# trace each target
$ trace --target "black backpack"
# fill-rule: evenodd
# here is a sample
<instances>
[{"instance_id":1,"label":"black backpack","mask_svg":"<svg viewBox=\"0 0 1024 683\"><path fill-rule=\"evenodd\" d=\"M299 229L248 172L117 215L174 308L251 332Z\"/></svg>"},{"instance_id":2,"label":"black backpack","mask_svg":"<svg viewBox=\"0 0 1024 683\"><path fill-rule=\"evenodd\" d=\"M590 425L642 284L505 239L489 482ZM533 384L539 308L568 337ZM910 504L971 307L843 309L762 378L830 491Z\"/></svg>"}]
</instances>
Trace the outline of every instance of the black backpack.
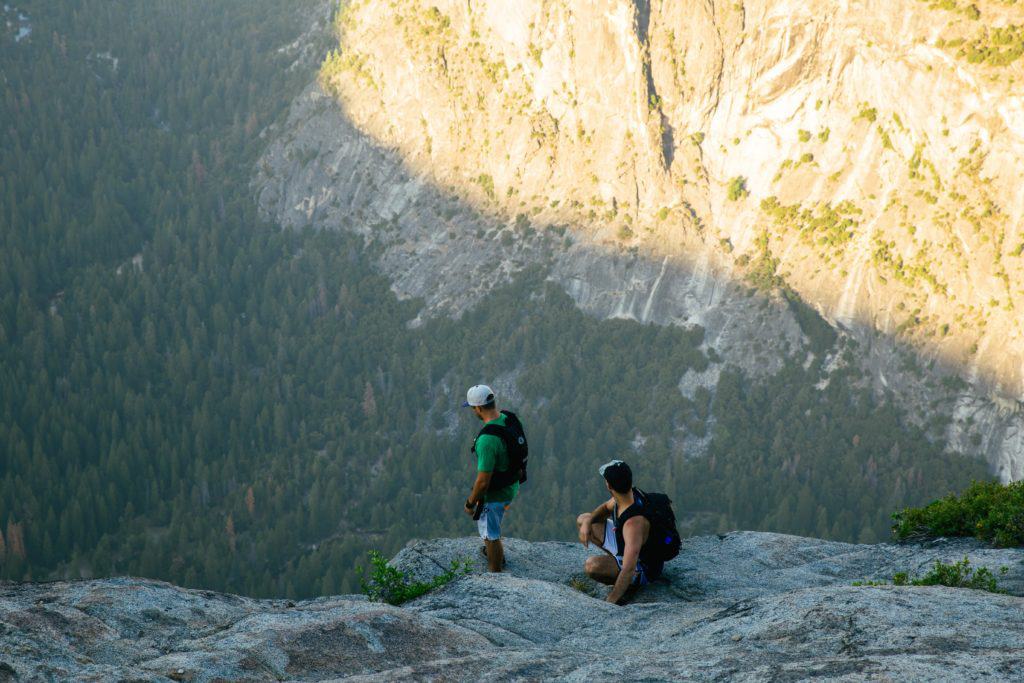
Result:
<instances>
[{"instance_id":1,"label":"black backpack","mask_svg":"<svg viewBox=\"0 0 1024 683\"><path fill-rule=\"evenodd\" d=\"M643 554L653 559L661 561L669 561L678 555L681 545L681 540L670 498L664 493L647 493L637 489L643 503L640 514L647 518L651 526L647 541L643 549Z\"/></svg>"},{"instance_id":2,"label":"black backpack","mask_svg":"<svg viewBox=\"0 0 1024 683\"><path fill-rule=\"evenodd\" d=\"M528 444L522 424L516 415L510 411L502 410L501 412L505 417L505 427L494 423L483 426L477 437L487 434L501 438L505 446L509 461L507 471L493 471L488 490L495 490L504 488L516 482L523 483L527 482ZM475 442L472 450L475 454Z\"/></svg>"}]
</instances>

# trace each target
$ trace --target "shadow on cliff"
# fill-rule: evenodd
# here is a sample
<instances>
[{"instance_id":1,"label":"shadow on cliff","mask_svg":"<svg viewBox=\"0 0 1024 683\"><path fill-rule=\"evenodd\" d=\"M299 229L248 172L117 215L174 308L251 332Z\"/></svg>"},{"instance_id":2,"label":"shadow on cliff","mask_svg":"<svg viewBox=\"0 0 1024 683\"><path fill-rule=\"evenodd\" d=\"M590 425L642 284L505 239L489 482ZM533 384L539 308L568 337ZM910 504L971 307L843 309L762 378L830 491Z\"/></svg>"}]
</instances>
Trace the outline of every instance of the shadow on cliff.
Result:
<instances>
[{"instance_id":1,"label":"shadow on cliff","mask_svg":"<svg viewBox=\"0 0 1024 683\"><path fill-rule=\"evenodd\" d=\"M770 264L754 259L746 276L737 276L731 257L714 245L694 213L673 229L684 237L675 244L653 243L626 246L616 239L594 240L581 222L559 220L512 207L511 193L504 208L490 187L487 206L432 175L427 164L407 159L369 137L350 121L337 102L313 84L293 106L283 136L279 130L260 164L256 181L261 209L289 227L344 228L358 233L378 248L379 264L400 297L422 297L426 303L421 318L439 314L459 316L496 285L506 282L529 264L542 263L584 311L600 317L627 318L641 323L701 325L709 344L729 362L756 374L775 372L789 357L828 356L838 329L858 343L861 367L870 375L875 392L902 403L922 420L936 409L936 397L946 413L968 411L982 441L968 444L966 433L948 444L956 450L982 452L1002 479L1020 479L1020 457L1009 457L1024 450L1024 416L1017 401L997 404L984 373L974 396L958 377L970 371L958 360L939 353L923 354L895 336L876 330L870 320L858 319L849 327L825 323L817 311L787 289Z\"/></svg>"}]
</instances>

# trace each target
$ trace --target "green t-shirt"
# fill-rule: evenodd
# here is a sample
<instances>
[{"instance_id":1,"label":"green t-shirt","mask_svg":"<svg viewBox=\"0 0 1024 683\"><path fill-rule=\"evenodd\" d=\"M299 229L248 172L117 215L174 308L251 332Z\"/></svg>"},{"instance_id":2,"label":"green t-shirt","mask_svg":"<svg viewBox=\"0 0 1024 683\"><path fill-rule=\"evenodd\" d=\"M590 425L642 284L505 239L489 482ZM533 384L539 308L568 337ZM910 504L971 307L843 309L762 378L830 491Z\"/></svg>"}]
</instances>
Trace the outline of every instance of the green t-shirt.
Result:
<instances>
[{"instance_id":1,"label":"green t-shirt","mask_svg":"<svg viewBox=\"0 0 1024 683\"><path fill-rule=\"evenodd\" d=\"M479 472L502 472L508 470L509 460L505 444L499 436L485 435L478 436L475 446L477 457L477 467ZM516 497L520 482L514 482L503 488L489 491L485 493L484 502L510 502ZM505 427L506 415L502 414L497 418L485 424L497 424Z\"/></svg>"}]
</instances>

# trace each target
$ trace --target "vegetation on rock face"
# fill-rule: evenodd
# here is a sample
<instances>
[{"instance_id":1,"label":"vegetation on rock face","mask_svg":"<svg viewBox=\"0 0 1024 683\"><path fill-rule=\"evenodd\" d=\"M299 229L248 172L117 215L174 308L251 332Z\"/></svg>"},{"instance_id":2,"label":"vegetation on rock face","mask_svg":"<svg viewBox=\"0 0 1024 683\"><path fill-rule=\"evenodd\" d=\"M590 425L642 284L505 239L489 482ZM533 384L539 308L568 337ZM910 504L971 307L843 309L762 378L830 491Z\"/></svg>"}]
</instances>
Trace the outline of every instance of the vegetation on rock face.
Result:
<instances>
[{"instance_id":1,"label":"vegetation on rock face","mask_svg":"<svg viewBox=\"0 0 1024 683\"><path fill-rule=\"evenodd\" d=\"M997 576L987 567L974 568L970 564L969 558L965 557L961 560L950 564L937 560L926 575L918 577L910 577L907 572L894 573L891 586L942 586L980 590L996 593L1005 593L999 588ZM866 581L862 582L854 582L854 586L877 586L890 585L884 581ZM1005 574L1009 570L1005 566L1000 568L999 575Z\"/></svg>"},{"instance_id":2,"label":"vegetation on rock face","mask_svg":"<svg viewBox=\"0 0 1024 683\"><path fill-rule=\"evenodd\" d=\"M477 177L476 181L480 186L488 197L493 201L496 197L493 177L488 174L482 174Z\"/></svg>"},{"instance_id":3,"label":"vegetation on rock face","mask_svg":"<svg viewBox=\"0 0 1024 683\"><path fill-rule=\"evenodd\" d=\"M1016 25L1001 27L996 27L985 29L975 37L957 46L947 43L947 47L957 47L957 55L971 63L982 63L992 66L1007 66L1017 61L1024 53L1024 26Z\"/></svg>"},{"instance_id":4,"label":"vegetation on rock face","mask_svg":"<svg viewBox=\"0 0 1024 683\"><path fill-rule=\"evenodd\" d=\"M746 188L746 178L738 176L731 179L728 186L727 194L730 201L736 201L744 197L748 196L749 192Z\"/></svg>"},{"instance_id":5,"label":"vegetation on rock face","mask_svg":"<svg viewBox=\"0 0 1024 683\"><path fill-rule=\"evenodd\" d=\"M755 289L766 292L785 287L785 280L777 272L780 260L772 254L769 244L769 237L767 231L763 231L758 236L756 244L758 248L757 258L753 263L746 275L746 279Z\"/></svg>"},{"instance_id":6,"label":"vegetation on rock face","mask_svg":"<svg viewBox=\"0 0 1024 683\"><path fill-rule=\"evenodd\" d=\"M1004 67L1014 63L1024 54L1024 26L1013 24L1001 26L983 26L975 33L973 38L940 38L937 42L937 47L955 50L957 56L973 64L984 64L997 67ZM961 14L972 21L980 20L983 14L976 4L968 2L963 4L955 0L918 0L928 3L929 9L940 9ZM996 0L1001 5L1016 5L1018 0Z\"/></svg>"},{"instance_id":7,"label":"vegetation on rock face","mask_svg":"<svg viewBox=\"0 0 1024 683\"><path fill-rule=\"evenodd\" d=\"M370 571L361 580L362 591L372 601L398 605L419 597L430 591L445 585L457 578L470 572L473 563L467 560L453 560L449 568L429 581L424 582L414 580L409 574L389 564L387 559L379 552L374 550L369 552L370 562Z\"/></svg>"},{"instance_id":8,"label":"vegetation on rock face","mask_svg":"<svg viewBox=\"0 0 1024 683\"><path fill-rule=\"evenodd\" d=\"M967 588L998 593L1004 592L998 588L998 582L996 577L988 567L971 568L969 559L965 557L960 561L948 565L937 559L930 571L922 577L911 578L904 573L897 573L894 577L894 585L930 586L939 585L950 587ZM999 574L1006 574L1007 567L1002 567Z\"/></svg>"},{"instance_id":9,"label":"vegetation on rock face","mask_svg":"<svg viewBox=\"0 0 1024 683\"><path fill-rule=\"evenodd\" d=\"M776 197L772 196L762 200L761 211L773 221L776 232L797 231L806 244L820 248L841 251L856 233L859 225L858 219L864 212L849 199L834 206L827 203L817 205L811 208L806 208L799 204L787 205L781 204Z\"/></svg>"},{"instance_id":10,"label":"vegetation on rock face","mask_svg":"<svg viewBox=\"0 0 1024 683\"><path fill-rule=\"evenodd\" d=\"M1004 485L994 482L975 482L960 495L953 494L920 508L907 508L893 514L893 535L900 540L919 540L927 538L964 536L975 537L1001 547L1024 546L1024 481Z\"/></svg>"}]
</instances>

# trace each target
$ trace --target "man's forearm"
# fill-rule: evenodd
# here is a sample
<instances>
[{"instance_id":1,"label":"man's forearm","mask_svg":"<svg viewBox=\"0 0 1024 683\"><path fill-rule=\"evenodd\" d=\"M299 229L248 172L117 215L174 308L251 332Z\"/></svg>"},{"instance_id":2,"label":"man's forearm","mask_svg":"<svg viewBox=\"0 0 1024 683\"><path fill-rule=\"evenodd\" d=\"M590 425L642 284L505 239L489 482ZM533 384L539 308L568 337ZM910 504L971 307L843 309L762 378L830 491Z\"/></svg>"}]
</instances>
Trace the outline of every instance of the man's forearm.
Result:
<instances>
[{"instance_id":1,"label":"man's forearm","mask_svg":"<svg viewBox=\"0 0 1024 683\"><path fill-rule=\"evenodd\" d=\"M625 593L632 581L636 568L637 562L635 558L631 559L624 559L624 560L616 581L606 600L611 603L617 603Z\"/></svg>"},{"instance_id":2,"label":"man's forearm","mask_svg":"<svg viewBox=\"0 0 1024 683\"><path fill-rule=\"evenodd\" d=\"M492 476L490 472L479 472L467 501L468 502L474 504L482 500L489 486L490 480Z\"/></svg>"},{"instance_id":3,"label":"man's forearm","mask_svg":"<svg viewBox=\"0 0 1024 683\"><path fill-rule=\"evenodd\" d=\"M603 522L609 515L607 504L603 502L600 506L590 513L590 522L591 524Z\"/></svg>"},{"instance_id":4,"label":"man's forearm","mask_svg":"<svg viewBox=\"0 0 1024 683\"><path fill-rule=\"evenodd\" d=\"M486 485L482 485L478 482L476 482L467 500L469 502L474 504L483 498L484 494L486 491Z\"/></svg>"}]
</instances>

